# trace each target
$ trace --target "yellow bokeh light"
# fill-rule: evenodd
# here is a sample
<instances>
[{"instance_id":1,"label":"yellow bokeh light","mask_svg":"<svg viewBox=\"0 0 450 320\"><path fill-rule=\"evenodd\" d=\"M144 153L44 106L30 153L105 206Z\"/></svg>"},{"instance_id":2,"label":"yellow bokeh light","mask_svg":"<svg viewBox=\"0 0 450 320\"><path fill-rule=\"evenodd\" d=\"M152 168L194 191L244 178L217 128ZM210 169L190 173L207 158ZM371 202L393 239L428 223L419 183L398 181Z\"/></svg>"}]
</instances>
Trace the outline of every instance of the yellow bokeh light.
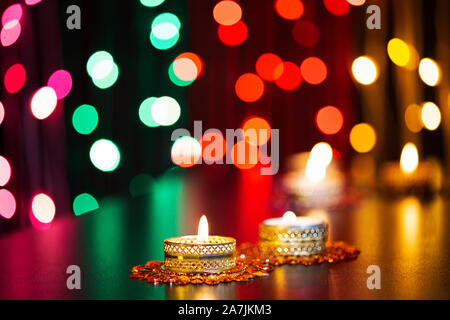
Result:
<instances>
[{"instance_id":1,"label":"yellow bokeh light","mask_svg":"<svg viewBox=\"0 0 450 320\"><path fill-rule=\"evenodd\" d=\"M419 66L419 75L423 82L429 86L435 86L439 83L440 79L440 69L438 64L433 60L429 58L425 58L420 61Z\"/></svg>"},{"instance_id":2,"label":"yellow bokeh light","mask_svg":"<svg viewBox=\"0 0 450 320\"><path fill-rule=\"evenodd\" d=\"M415 171L417 167L419 162L419 158L418 151L416 147L413 143L408 143L403 147L400 159L400 166L403 172L409 174Z\"/></svg>"},{"instance_id":3,"label":"yellow bokeh light","mask_svg":"<svg viewBox=\"0 0 450 320\"><path fill-rule=\"evenodd\" d=\"M421 115L422 121L425 128L431 131L435 130L439 127L441 120L441 113L438 107L438 106L431 102L428 102L424 103L422 108Z\"/></svg>"},{"instance_id":4,"label":"yellow bokeh light","mask_svg":"<svg viewBox=\"0 0 450 320\"><path fill-rule=\"evenodd\" d=\"M395 39L392 39L388 42L387 49L389 57L392 61L394 63L399 66L403 67L407 66L410 60L411 55L410 50L408 44L401 40L397 38L393 38Z\"/></svg>"},{"instance_id":5,"label":"yellow bokeh light","mask_svg":"<svg viewBox=\"0 0 450 320\"><path fill-rule=\"evenodd\" d=\"M356 81L364 85L369 85L376 81L378 76L378 72L377 67L374 61L370 58L366 56L361 56L354 60L352 67L352 72L354 77Z\"/></svg>"},{"instance_id":6,"label":"yellow bokeh light","mask_svg":"<svg viewBox=\"0 0 450 320\"><path fill-rule=\"evenodd\" d=\"M354 150L360 153L366 153L372 150L376 143L376 135L375 131L372 126L366 123L362 123L355 125L352 129L350 133L350 143Z\"/></svg>"},{"instance_id":7,"label":"yellow bokeh light","mask_svg":"<svg viewBox=\"0 0 450 320\"><path fill-rule=\"evenodd\" d=\"M405 112L405 122L408 129L412 132L417 133L421 131L423 127L421 112L422 112L422 108L418 105L416 104L412 104L407 107L407 108Z\"/></svg>"}]
</instances>

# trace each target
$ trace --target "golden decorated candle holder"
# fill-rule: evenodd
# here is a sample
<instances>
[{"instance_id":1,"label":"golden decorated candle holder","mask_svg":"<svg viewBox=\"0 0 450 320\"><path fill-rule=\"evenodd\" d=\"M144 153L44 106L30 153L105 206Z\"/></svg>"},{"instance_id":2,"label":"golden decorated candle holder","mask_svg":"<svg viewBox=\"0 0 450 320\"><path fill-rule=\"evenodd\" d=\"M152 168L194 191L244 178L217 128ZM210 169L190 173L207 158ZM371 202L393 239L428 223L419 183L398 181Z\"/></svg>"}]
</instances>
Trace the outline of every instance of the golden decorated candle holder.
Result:
<instances>
[{"instance_id":1,"label":"golden decorated candle holder","mask_svg":"<svg viewBox=\"0 0 450 320\"><path fill-rule=\"evenodd\" d=\"M217 273L232 269L236 266L236 240L228 237L214 236L209 236L205 239L202 239L198 236L184 236L182 237L172 238L164 240L164 255L165 253L164 263L166 270L179 273Z\"/></svg>"},{"instance_id":2,"label":"golden decorated candle holder","mask_svg":"<svg viewBox=\"0 0 450 320\"><path fill-rule=\"evenodd\" d=\"M289 211L284 214L283 218L266 219L260 226L259 231L259 249L262 255L267 256L305 256L321 254L326 251L326 244L328 237L328 225L322 220L318 218L308 217L296 217L293 212Z\"/></svg>"}]
</instances>

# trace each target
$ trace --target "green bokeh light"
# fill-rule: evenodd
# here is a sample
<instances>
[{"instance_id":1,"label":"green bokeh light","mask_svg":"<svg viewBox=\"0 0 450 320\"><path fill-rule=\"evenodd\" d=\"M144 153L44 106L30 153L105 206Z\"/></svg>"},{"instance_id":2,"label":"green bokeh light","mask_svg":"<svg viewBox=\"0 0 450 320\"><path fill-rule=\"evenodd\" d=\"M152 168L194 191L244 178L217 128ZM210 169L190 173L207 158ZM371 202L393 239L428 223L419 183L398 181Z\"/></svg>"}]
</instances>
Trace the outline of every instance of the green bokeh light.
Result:
<instances>
[{"instance_id":1,"label":"green bokeh light","mask_svg":"<svg viewBox=\"0 0 450 320\"><path fill-rule=\"evenodd\" d=\"M150 39L151 43L156 49L163 50L169 49L175 45L178 41L179 37L179 33L178 33L173 37L169 39L160 39L156 37L153 33L150 33Z\"/></svg>"},{"instance_id":2,"label":"green bokeh light","mask_svg":"<svg viewBox=\"0 0 450 320\"><path fill-rule=\"evenodd\" d=\"M132 197L137 197L151 193L152 191L154 181L152 177L153 176L143 173L134 177L131 181L129 186L129 190Z\"/></svg>"},{"instance_id":3,"label":"green bokeh light","mask_svg":"<svg viewBox=\"0 0 450 320\"><path fill-rule=\"evenodd\" d=\"M73 210L75 215L78 216L88 212L93 211L100 208L97 200L91 195L87 193L84 193L79 195L74 199L73 206Z\"/></svg>"},{"instance_id":4,"label":"green bokeh light","mask_svg":"<svg viewBox=\"0 0 450 320\"><path fill-rule=\"evenodd\" d=\"M163 3L166 0L140 0L141 4L148 7L155 7Z\"/></svg>"},{"instance_id":5,"label":"green bokeh light","mask_svg":"<svg viewBox=\"0 0 450 320\"><path fill-rule=\"evenodd\" d=\"M106 51L98 51L91 55L91 56L88 60L86 68L88 73L91 77L93 77L93 73L95 66L99 63L103 61L113 61L113 58L111 54Z\"/></svg>"},{"instance_id":6,"label":"green bokeh light","mask_svg":"<svg viewBox=\"0 0 450 320\"><path fill-rule=\"evenodd\" d=\"M106 89L114 85L118 78L119 74L119 70L117 64L113 63L113 68L109 75L102 79L96 79L92 78L94 85L101 89Z\"/></svg>"},{"instance_id":7,"label":"green bokeh light","mask_svg":"<svg viewBox=\"0 0 450 320\"><path fill-rule=\"evenodd\" d=\"M158 24L163 23L169 23L173 24L176 28L176 29L180 30L181 26L181 23L177 16L171 13L162 13L157 16L156 16L152 22L151 28L154 29Z\"/></svg>"},{"instance_id":8,"label":"green bokeh light","mask_svg":"<svg viewBox=\"0 0 450 320\"><path fill-rule=\"evenodd\" d=\"M139 108L139 117L140 119L146 126L151 127L157 127L160 125L153 119L152 112L152 107L153 103L158 99L155 97L152 97L148 98L142 102Z\"/></svg>"},{"instance_id":9,"label":"green bokeh light","mask_svg":"<svg viewBox=\"0 0 450 320\"><path fill-rule=\"evenodd\" d=\"M92 133L97 127L99 118L96 110L93 106L84 104L80 106L74 111L72 119L72 123L75 130L79 133L85 135Z\"/></svg>"}]
</instances>

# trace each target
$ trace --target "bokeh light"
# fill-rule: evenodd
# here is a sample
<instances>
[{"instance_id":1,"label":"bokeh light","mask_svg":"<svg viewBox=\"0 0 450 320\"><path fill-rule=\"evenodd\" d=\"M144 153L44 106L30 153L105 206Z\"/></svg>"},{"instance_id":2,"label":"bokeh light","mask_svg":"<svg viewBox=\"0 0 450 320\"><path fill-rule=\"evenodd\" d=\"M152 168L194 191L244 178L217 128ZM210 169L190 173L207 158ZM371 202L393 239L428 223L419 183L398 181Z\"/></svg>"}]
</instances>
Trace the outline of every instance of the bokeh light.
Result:
<instances>
[{"instance_id":1,"label":"bokeh light","mask_svg":"<svg viewBox=\"0 0 450 320\"><path fill-rule=\"evenodd\" d=\"M264 53L258 58L256 62L255 67L257 73L263 80L270 81L274 81L278 79L283 73L282 62L283 62L281 58L275 54L271 53ZM277 67L281 65L278 69Z\"/></svg>"},{"instance_id":2,"label":"bokeh light","mask_svg":"<svg viewBox=\"0 0 450 320\"><path fill-rule=\"evenodd\" d=\"M16 210L16 201L12 193L9 191L5 189L0 189L0 216L1 216L6 219L9 219L13 217Z\"/></svg>"},{"instance_id":3,"label":"bokeh light","mask_svg":"<svg viewBox=\"0 0 450 320\"><path fill-rule=\"evenodd\" d=\"M310 84L317 85L321 83L326 79L327 75L327 68L325 63L320 59L316 57L310 57L301 62L300 68L301 74L305 82Z\"/></svg>"},{"instance_id":4,"label":"bokeh light","mask_svg":"<svg viewBox=\"0 0 450 320\"><path fill-rule=\"evenodd\" d=\"M153 104L157 99L156 97L149 97L142 102L139 108L139 117L142 123L149 127L158 127L159 125L153 118L152 114L152 110Z\"/></svg>"},{"instance_id":5,"label":"bokeh light","mask_svg":"<svg viewBox=\"0 0 450 320\"><path fill-rule=\"evenodd\" d=\"M178 58L174 60L173 65L173 70L175 74L180 80L185 81L193 81L196 79L198 72L196 64L191 60L187 58Z\"/></svg>"},{"instance_id":6,"label":"bokeh light","mask_svg":"<svg viewBox=\"0 0 450 320\"><path fill-rule=\"evenodd\" d=\"M354 6L361 6L367 1L365 0L347 0L348 3Z\"/></svg>"},{"instance_id":7,"label":"bokeh light","mask_svg":"<svg viewBox=\"0 0 450 320\"><path fill-rule=\"evenodd\" d=\"M190 84L200 76L203 70L203 63L201 59L197 54L190 52L186 52L177 56L174 61L169 67L169 78L175 85L180 86L186 86Z\"/></svg>"},{"instance_id":8,"label":"bokeh light","mask_svg":"<svg viewBox=\"0 0 450 320\"><path fill-rule=\"evenodd\" d=\"M9 181L11 177L11 168L9 163L7 159L2 156L0 156L0 187L2 187L6 185Z\"/></svg>"},{"instance_id":9,"label":"bokeh light","mask_svg":"<svg viewBox=\"0 0 450 320\"><path fill-rule=\"evenodd\" d=\"M132 197L136 197L149 194L152 192L152 188L154 183L154 180L152 176L148 174L142 173L137 175L130 181L129 190L129 191Z\"/></svg>"},{"instance_id":10,"label":"bokeh light","mask_svg":"<svg viewBox=\"0 0 450 320\"><path fill-rule=\"evenodd\" d=\"M202 154L202 148L200 143L195 138L188 136L184 136L179 138L173 143L171 151L171 158L173 163L181 167L192 167L200 161Z\"/></svg>"},{"instance_id":11,"label":"bokeh light","mask_svg":"<svg viewBox=\"0 0 450 320\"><path fill-rule=\"evenodd\" d=\"M259 154L258 147L254 145L247 143L244 141L238 141L231 149L231 159L234 165L238 168L244 170L250 169L254 167L258 163L259 159Z\"/></svg>"},{"instance_id":12,"label":"bokeh light","mask_svg":"<svg viewBox=\"0 0 450 320\"><path fill-rule=\"evenodd\" d=\"M346 14L349 10L349 3L345 0L323 0L324 5L327 10L331 13L335 15L342 15Z\"/></svg>"},{"instance_id":13,"label":"bokeh light","mask_svg":"<svg viewBox=\"0 0 450 320\"><path fill-rule=\"evenodd\" d=\"M230 26L219 25L218 30L218 36L221 42L222 42L226 45L230 46L234 46L238 45L242 43L247 39L248 29L246 25L243 21L240 21L235 24Z\"/></svg>"},{"instance_id":14,"label":"bokeh light","mask_svg":"<svg viewBox=\"0 0 450 320\"><path fill-rule=\"evenodd\" d=\"M424 127L428 130L432 131L436 130L439 126L441 121L441 113L437 105L432 102L425 102L422 107L421 116Z\"/></svg>"},{"instance_id":15,"label":"bokeh light","mask_svg":"<svg viewBox=\"0 0 450 320\"><path fill-rule=\"evenodd\" d=\"M251 73L247 73L240 76L237 80L235 86L235 90L236 94L242 101L247 102L254 102L258 100L262 97L265 88L264 83L256 74Z\"/></svg>"},{"instance_id":16,"label":"bokeh light","mask_svg":"<svg viewBox=\"0 0 450 320\"><path fill-rule=\"evenodd\" d=\"M232 25L236 23L241 19L242 15L242 10L239 4L233 1L228 0L224 0L217 3L213 10L213 16L216 22L222 25L228 26Z\"/></svg>"},{"instance_id":17,"label":"bokeh light","mask_svg":"<svg viewBox=\"0 0 450 320\"><path fill-rule=\"evenodd\" d=\"M155 122L162 126L169 126L174 124L179 118L181 113L181 109L178 103L174 98L166 96L158 98L154 101L151 109L151 113L153 118Z\"/></svg>"},{"instance_id":18,"label":"bokeh light","mask_svg":"<svg viewBox=\"0 0 450 320\"><path fill-rule=\"evenodd\" d=\"M0 125L1 125L4 119L5 114L5 110L3 105L0 101Z\"/></svg>"},{"instance_id":19,"label":"bokeh light","mask_svg":"<svg viewBox=\"0 0 450 320\"><path fill-rule=\"evenodd\" d=\"M179 32L181 27L181 23L177 16L171 13L162 13L155 17L151 25L150 40L154 47L160 50L164 50L168 49L172 47L178 42L179 36Z\"/></svg>"},{"instance_id":20,"label":"bokeh light","mask_svg":"<svg viewBox=\"0 0 450 320\"><path fill-rule=\"evenodd\" d=\"M292 30L292 34L295 41L300 45L306 47L312 47L316 45L320 38L320 33L318 29L315 24L309 21L303 20L299 20L294 26Z\"/></svg>"},{"instance_id":21,"label":"bokeh light","mask_svg":"<svg viewBox=\"0 0 450 320\"><path fill-rule=\"evenodd\" d=\"M268 142L271 136L271 127L269 123L265 119L258 117L253 117L244 122L242 127L243 133L243 137L247 143L257 146L263 145Z\"/></svg>"},{"instance_id":22,"label":"bokeh light","mask_svg":"<svg viewBox=\"0 0 450 320\"><path fill-rule=\"evenodd\" d=\"M406 108L405 113L405 122L407 127L410 131L415 133L420 132L423 127L421 112L422 112L422 108L418 105L416 104L411 104Z\"/></svg>"},{"instance_id":23,"label":"bokeh light","mask_svg":"<svg viewBox=\"0 0 450 320\"><path fill-rule=\"evenodd\" d=\"M335 134L340 131L343 125L344 119L341 111L337 108L333 106L325 106L318 111L316 115L316 124L319 130L323 133L329 135Z\"/></svg>"},{"instance_id":24,"label":"bokeh light","mask_svg":"<svg viewBox=\"0 0 450 320\"><path fill-rule=\"evenodd\" d=\"M275 9L275 10L279 16L287 20L296 20L303 16L304 11L304 7L303 3L299 0L276 0L274 5Z\"/></svg>"},{"instance_id":25,"label":"bokeh light","mask_svg":"<svg viewBox=\"0 0 450 320\"><path fill-rule=\"evenodd\" d=\"M51 115L55 109L57 104L57 97L55 92L53 88L49 87L43 87L35 92L31 100L31 111L34 117L40 120L44 119Z\"/></svg>"},{"instance_id":26,"label":"bokeh light","mask_svg":"<svg viewBox=\"0 0 450 320\"><path fill-rule=\"evenodd\" d=\"M90 194L86 193L81 193L83 194L80 194L74 199L73 204L73 211L76 216L82 215L82 214L93 211L99 208L99 204L97 200Z\"/></svg>"},{"instance_id":27,"label":"bokeh light","mask_svg":"<svg viewBox=\"0 0 450 320\"><path fill-rule=\"evenodd\" d=\"M51 197L44 193L40 193L35 196L32 200L32 206L31 208L33 216L41 223L48 224L52 222L55 216L56 210L55 204Z\"/></svg>"},{"instance_id":28,"label":"bokeh light","mask_svg":"<svg viewBox=\"0 0 450 320\"><path fill-rule=\"evenodd\" d=\"M25 84L26 78L26 73L25 68L20 64L19 63L12 65L6 72L4 78L4 82L5 88L8 92L12 94L17 92L22 89L23 85Z\"/></svg>"},{"instance_id":29,"label":"bokeh light","mask_svg":"<svg viewBox=\"0 0 450 320\"><path fill-rule=\"evenodd\" d=\"M100 89L105 89L109 88L113 85L114 85L117 80L119 75L119 71L118 66L114 63L113 62L113 67L111 71L105 78L99 79L92 78L94 85Z\"/></svg>"},{"instance_id":30,"label":"bokeh light","mask_svg":"<svg viewBox=\"0 0 450 320\"><path fill-rule=\"evenodd\" d=\"M440 68L437 63L433 60L429 58L425 58L420 61L419 66L419 75L423 82L429 86L435 86L439 84L440 78Z\"/></svg>"},{"instance_id":31,"label":"bokeh light","mask_svg":"<svg viewBox=\"0 0 450 320\"><path fill-rule=\"evenodd\" d=\"M287 91L291 91L297 88L301 84L302 80L300 69L294 62L286 61L282 64L278 65L275 71L276 73L280 72L277 69L282 69L282 75L274 83L281 89Z\"/></svg>"},{"instance_id":32,"label":"bokeh light","mask_svg":"<svg viewBox=\"0 0 450 320\"><path fill-rule=\"evenodd\" d=\"M50 76L47 84L48 86L53 88L54 89L58 99L62 99L66 97L70 92L72 87L72 78L69 72L61 69L56 71Z\"/></svg>"},{"instance_id":33,"label":"bokeh light","mask_svg":"<svg viewBox=\"0 0 450 320\"><path fill-rule=\"evenodd\" d=\"M352 67L352 72L354 77L356 81L364 85L369 85L375 82L378 77L378 72L377 67L374 61L370 58L366 56L361 56L354 60Z\"/></svg>"},{"instance_id":34,"label":"bokeh light","mask_svg":"<svg viewBox=\"0 0 450 320\"><path fill-rule=\"evenodd\" d=\"M211 129L203 134L201 141L202 153L203 158L207 163L211 163L216 162L223 158L226 153L227 147L226 141L221 132Z\"/></svg>"},{"instance_id":35,"label":"bokeh light","mask_svg":"<svg viewBox=\"0 0 450 320\"><path fill-rule=\"evenodd\" d=\"M94 79L100 79L104 78L111 73L113 66L114 61L112 55L106 51L98 51L91 55L87 62L86 68L89 75Z\"/></svg>"},{"instance_id":36,"label":"bokeh light","mask_svg":"<svg viewBox=\"0 0 450 320\"><path fill-rule=\"evenodd\" d=\"M140 1L143 6L150 7L155 7L160 5L166 0L140 0Z\"/></svg>"},{"instance_id":37,"label":"bokeh light","mask_svg":"<svg viewBox=\"0 0 450 320\"><path fill-rule=\"evenodd\" d=\"M372 126L366 123L361 123L356 125L351 129L350 136L350 143L354 150L360 153L366 153L371 151L375 147L376 141L376 135L375 131Z\"/></svg>"},{"instance_id":38,"label":"bokeh light","mask_svg":"<svg viewBox=\"0 0 450 320\"><path fill-rule=\"evenodd\" d=\"M107 139L100 139L95 142L92 146L89 153L92 164L98 169L105 172L109 172L113 171L117 168L120 163L121 157L120 152L117 146L111 141Z\"/></svg>"},{"instance_id":39,"label":"bokeh light","mask_svg":"<svg viewBox=\"0 0 450 320\"><path fill-rule=\"evenodd\" d=\"M407 174L411 173L415 171L417 167L419 162L419 158L418 151L416 147L413 143L406 143L402 150L400 160L400 166L403 172L407 173Z\"/></svg>"},{"instance_id":40,"label":"bokeh light","mask_svg":"<svg viewBox=\"0 0 450 320\"><path fill-rule=\"evenodd\" d=\"M42 0L25 0L25 3L30 6L40 3Z\"/></svg>"},{"instance_id":41,"label":"bokeh light","mask_svg":"<svg viewBox=\"0 0 450 320\"><path fill-rule=\"evenodd\" d=\"M72 118L72 123L75 130L80 134L87 135L93 132L96 128L98 124L99 118L97 111L94 106L89 105L85 104L78 107L74 112Z\"/></svg>"},{"instance_id":42,"label":"bokeh light","mask_svg":"<svg viewBox=\"0 0 450 320\"><path fill-rule=\"evenodd\" d=\"M411 55L408 44L401 40L397 38L396 38L389 40L387 47L388 56L389 56L392 62L399 66L404 67L408 65L410 61Z\"/></svg>"},{"instance_id":43,"label":"bokeh light","mask_svg":"<svg viewBox=\"0 0 450 320\"><path fill-rule=\"evenodd\" d=\"M11 5L5 9L2 15L1 21L3 26L9 22L9 21L16 20L20 21L22 17L23 11L22 7L20 4L16 3Z\"/></svg>"},{"instance_id":44,"label":"bokeh light","mask_svg":"<svg viewBox=\"0 0 450 320\"><path fill-rule=\"evenodd\" d=\"M0 32L0 39L2 46L7 47L12 45L17 41L20 36L21 32L21 26L19 20L10 20L3 26Z\"/></svg>"},{"instance_id":45,"label":"bokeh light","mask_svg":"<svg viewBox=\"0 0 450 320\"><path fill-rule=\"evenodd\" d=\"M320 142L316 144L315 144L310 153L309 160L312 160L316 162L320 165L326 167L331 164L333 157L333 150L331 146L328 143L324 142Z\"/></svg>"}]
</instances>

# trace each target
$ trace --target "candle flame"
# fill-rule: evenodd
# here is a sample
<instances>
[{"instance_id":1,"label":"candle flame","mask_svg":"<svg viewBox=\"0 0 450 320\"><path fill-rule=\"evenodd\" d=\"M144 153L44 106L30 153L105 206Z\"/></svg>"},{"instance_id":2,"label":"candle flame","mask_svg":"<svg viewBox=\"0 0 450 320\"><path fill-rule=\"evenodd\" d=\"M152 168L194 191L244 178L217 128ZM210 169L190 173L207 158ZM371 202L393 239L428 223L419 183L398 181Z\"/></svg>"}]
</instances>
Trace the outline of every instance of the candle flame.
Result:
<instances>
[{"instance_id":1,"label":"candle flame","mask_svg":"<svg viewBox=\"0 0 450 320\"><path fill-rule=\"evenodd\" d=\"M312 149L309 155L308 161L305 170L305 174L307 179L312 182L318 182L324 179L326 174L326 170L332 161L333 157L332 149L330 145L324 142L320 142L315 145Z\"/></svg>"},{"instance_id":2,"label":"candle flame","mask_svg":"<svg viewBox=\"0 0 450 320\"><path fill-rule=\"evenodd\" d=\"M325 178L326 174L326 166L325 166L319 162L315 161L311 155L307 163L305 171L306 178L310 181L316 183L321 181Z\"/></svg>"},{"instance_id":3,"label":"candle flame","mask_svg":"<svg viewBox=\"0 0 450 320\"><path fill-rule=\"evenodd\" d=\"M202 241L207 241L208 239L209 228L207 219L205 215L202 215L202 216L199 222L198 229L198 239Z\"/></svg>"},{"instance_id":4,"label":"candle flame","mask_svg":"<svg viewBox=\"0 0 450 320\"><path fill-rule=\"evenodd\" d=\"M409 174L415 171L418 166L419 161L419 157L418 152L416 146L412 143L407 143L403 148L400 159L400 164L402 171L408 174Z\"/></svg>"},{"instance_id":5,"label":"candle flame","mask_svg":"<svg viewBox=\"0 0 450 320\"><path fill-rule=\"evenodd\" d=\"M295 222L297 218L295 213L291 211L286 211L283 216L282 219L283 224L288 225L295 223Z\"/></svg>"}]
</instances>

